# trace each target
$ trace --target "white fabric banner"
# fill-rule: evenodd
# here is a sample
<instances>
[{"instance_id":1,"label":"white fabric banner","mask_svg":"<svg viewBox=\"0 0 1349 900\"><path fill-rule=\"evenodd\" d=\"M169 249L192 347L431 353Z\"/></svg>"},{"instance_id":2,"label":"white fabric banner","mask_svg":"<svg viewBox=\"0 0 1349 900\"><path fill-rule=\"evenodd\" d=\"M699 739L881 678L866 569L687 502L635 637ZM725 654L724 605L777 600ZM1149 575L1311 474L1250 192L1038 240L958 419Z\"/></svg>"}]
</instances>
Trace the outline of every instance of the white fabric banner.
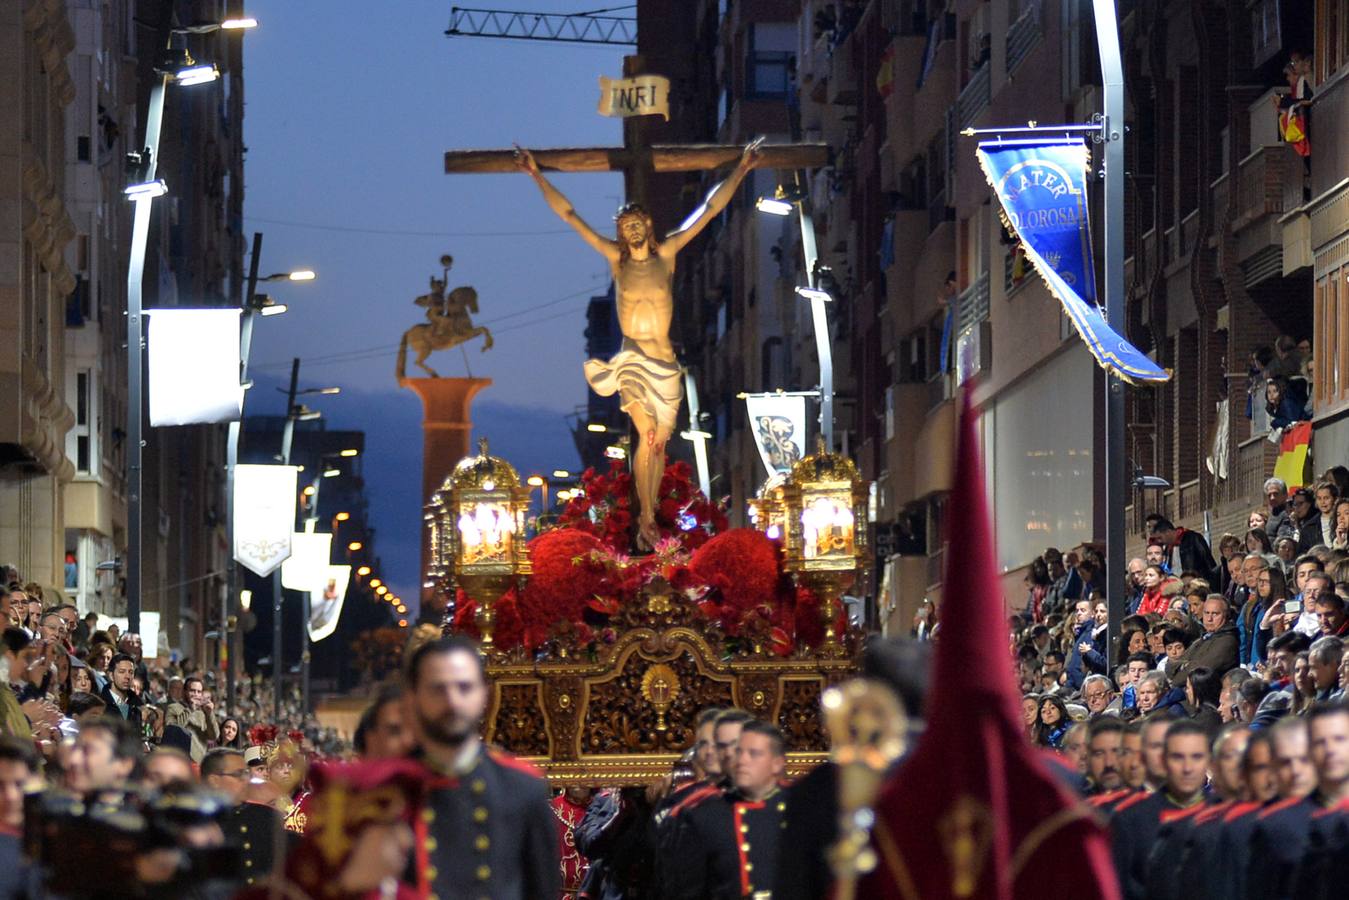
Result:
<instances>
[{"instance_id":1,"label":"white fabric banner","mask_svg":"<svg viewBox=\"0 0 1349 900\"><path fill-rule=\"evenodd\" d=\"M149 321L148 329L149 415L151 427L236 421L240 418L244 391L240 383L240 309L162 309L148 311Z\"/></svg>"},{"instance_id":2,"label":"white fabric banner","mask_svg":"<svg viewBox=\"0 0 1349 900\"><path fill-rule=\"evenodd\" d=\"M326 585L330 563L332 535L328 533L301 532L292 534L292 554L282 565L282 586L287 589L307 592L322 591Z\"/></svg>"},{"instance_id":3,"label":"white fabric banner","mask_svg":"<svg viewBox=\"0 0 1349 900\"><path fill-rule=\"evenodd\" d=\"M329 565L327 571L327 576L323 590L311 591L308 629L311 642L317 642L331 635L335 630L340 617L351 573L351 565Z\"/></svg>"},{"instance_id":4,"label":"white fabric banner","mask_svg":"<svg viewBox=\"0 0 1349 900\"><path fill-rule=\"evenodd\" d=\"M752 394L745 396L752 434L768 475L789 472L793 464L802 458L806 435L806 397L772 394Z\"/></svg>"},{"instance_id":5,"label":"white fabric banner","mask_svg":"<svg viewBox=\"0 0 1349 900\"><path fill-rule=\"evenodd\" d=\"M295 516L297 481L297 470L294 466L271 465L237 465L235 469L235 522L233 540L233 558L259 576L268 576L291 555Z\"/></svg>"}]
</instances>

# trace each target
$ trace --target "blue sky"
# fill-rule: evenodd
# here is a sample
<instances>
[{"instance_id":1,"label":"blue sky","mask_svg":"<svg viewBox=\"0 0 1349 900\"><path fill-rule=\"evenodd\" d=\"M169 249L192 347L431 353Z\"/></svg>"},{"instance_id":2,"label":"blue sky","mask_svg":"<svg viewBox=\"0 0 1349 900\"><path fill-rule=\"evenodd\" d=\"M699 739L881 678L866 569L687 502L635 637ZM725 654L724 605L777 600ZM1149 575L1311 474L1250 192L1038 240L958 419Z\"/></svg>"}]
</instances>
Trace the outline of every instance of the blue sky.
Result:
<instances>
[{"instance_id":1,"label":"blue sky","mask_svg":"<svg viewBox=\"0 0 1349 900\"><path fill-rule=\"evenodd\" d=\"M384 578L404 598L416 597L420 515L420 404L394 381L395 348L404 329L423 318L411 300L424 292L442 253L455 256L449 284L475 286L482 310L476 321L494 329L497 346L483 354L476 340L467 350L473 375L495 381L475 402L475 430L524 472L576 467L576 459L564 415L583 402L584 310L588 297L607 286L606 265L551 213L525 175L443 175L443 151L474 148L609 145L622 141L618 121L597 116L598 75L619 76L624 49L444 36L452 3L426 0L250 0L247 8L261 26L245 36L246 231L264 231L263 274L308 266L320 274L312 284L270 284L268 290L290 312L259 322L250 358L259 389L250 392L250 415L285 406L272 387L288 377L290 357L301 356L301 386L340 385L341 396L314 398L333 426L367 431L365 471ZM555 179L585 219L607 229L622 192L621 176L585 174ZM502 0L502 8L562 12L591 8L573 3ZM455 350L433 356L429 363L445 376L466 374L463 356Z\"/></svg>"}]
</instances>

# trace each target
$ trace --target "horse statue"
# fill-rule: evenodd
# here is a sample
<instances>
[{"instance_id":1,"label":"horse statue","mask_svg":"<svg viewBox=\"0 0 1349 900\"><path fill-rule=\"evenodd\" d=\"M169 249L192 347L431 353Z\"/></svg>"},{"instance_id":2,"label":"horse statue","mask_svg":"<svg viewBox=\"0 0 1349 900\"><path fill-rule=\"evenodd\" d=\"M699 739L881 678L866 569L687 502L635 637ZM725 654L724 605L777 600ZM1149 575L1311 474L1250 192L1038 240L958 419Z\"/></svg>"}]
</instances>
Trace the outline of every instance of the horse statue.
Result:
<instances>
[{"instance_id":1,"label":"horse statue","mask_svg":"<svg viewBox=\"0 0 1349 900\"><path fill-rule=\"evenodd\" d=\"M399 380L406 376L407 351L410 346L416 353L414 364L434 378L441 376L424 362L432 352L451 348L464 343L479 335L484 337L483 351L490 349L494 343L489 328L473 325L470 314L477 314L479 310L476 290L470 286L459 286L446 293L449 269L452 265L452 257L447 255L440 258L444 270L442 279L430 278L430 292L415 299L414 304L426 310L427 323L414 325L404 332L400 345L396 373Z\"/></svg>"}]
</instances>

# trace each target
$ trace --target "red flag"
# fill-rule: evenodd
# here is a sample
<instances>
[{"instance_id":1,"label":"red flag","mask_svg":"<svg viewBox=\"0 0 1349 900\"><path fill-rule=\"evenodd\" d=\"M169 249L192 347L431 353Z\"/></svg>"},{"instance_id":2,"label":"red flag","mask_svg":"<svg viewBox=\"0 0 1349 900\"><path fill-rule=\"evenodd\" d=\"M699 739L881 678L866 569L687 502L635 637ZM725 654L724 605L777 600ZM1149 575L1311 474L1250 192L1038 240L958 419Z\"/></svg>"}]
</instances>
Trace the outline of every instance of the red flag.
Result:
<instances>
[{"instance_id":1,"label":"red flag","mask_svg":"<svg viewBox=\"0 0 1349 900\"><path fill-rule=\"evenodd\" d=\"M969 384L963 393L956 468L949 503L946 564L940 634L936 649L927 728L913 754L899 769L878 797L873 839L880 860L876 870L859 885L858 898L1011 900L1063 896L1117 900L1119 893L1105 832L1084 803L1048 770L1024 736L1010 654Z\"/></svg>"}]
</instances>

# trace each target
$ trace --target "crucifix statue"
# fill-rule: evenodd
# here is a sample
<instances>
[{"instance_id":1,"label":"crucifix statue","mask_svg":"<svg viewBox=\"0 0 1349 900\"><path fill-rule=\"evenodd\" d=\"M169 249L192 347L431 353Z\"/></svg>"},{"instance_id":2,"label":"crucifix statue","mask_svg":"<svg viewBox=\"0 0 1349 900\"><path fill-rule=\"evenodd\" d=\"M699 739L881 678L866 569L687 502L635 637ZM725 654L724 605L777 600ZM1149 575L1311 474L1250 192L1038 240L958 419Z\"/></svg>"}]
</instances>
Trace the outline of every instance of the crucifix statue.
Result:
<instances>
[{"instance_id":1,"label":"crucifix statue","mask_svg":"<svg viewBox=\"0 0 1349 900\"><path fill-rule=\"evenodd\" d=\"M530 150L516 149L517 166L534 178L550 208L609 263L615 285L618 319L623 337L620 351L608 361L591 359L584 366L586 380L601 397L619 393L622 407L639 433L632 468L638 503L639 542L651 548L659 537L655 517L660 481L664 471L666 443L674 431L682 396L681 369L668 336L674 309L672 285L677 253L698 235L727 206L746 175L755 167L762 138L747 145L731 174L711 191L697 211L679 228L658 241L650 215L640 203L626 203L616 215L617 239L603 237L579 216L570 202L543 176Z\"/></svg>"},{"instance_id":2,"label":"crucifix statue","mask_svg":"<svg viewBox=\"0 0 1349 900\"><path fill-rule=\"evenodd\" d=\"M763 146L758 139L746 146L694 144L648 145L639 137L624 148L587 148L448 151L445 155L446 173L526 172L536 181L550 208L608 261L614 278L623 344L612 360L588 360L585 365L586 380L602 396L618 394L638 433L632 468L638 503L638 546L649 549L659 537L655 522L659 484L664 471L666 443L673 433L683 393L682 374L669 334L674 311L672 284L676 255L725 209L746 175L754 168L804 169L824 165L828 160L827 147L821 144ZM627 175L629 202L617 214L617 236L613 240L599 234L578 216L571 204L542 174L543 168L567 172L623 171ZM710 192L699 208L663 240L657 239L654 222L641 201L652 173L693 172L715 169L734 162L732 172Z\"/></svg>"}]
</instances>

